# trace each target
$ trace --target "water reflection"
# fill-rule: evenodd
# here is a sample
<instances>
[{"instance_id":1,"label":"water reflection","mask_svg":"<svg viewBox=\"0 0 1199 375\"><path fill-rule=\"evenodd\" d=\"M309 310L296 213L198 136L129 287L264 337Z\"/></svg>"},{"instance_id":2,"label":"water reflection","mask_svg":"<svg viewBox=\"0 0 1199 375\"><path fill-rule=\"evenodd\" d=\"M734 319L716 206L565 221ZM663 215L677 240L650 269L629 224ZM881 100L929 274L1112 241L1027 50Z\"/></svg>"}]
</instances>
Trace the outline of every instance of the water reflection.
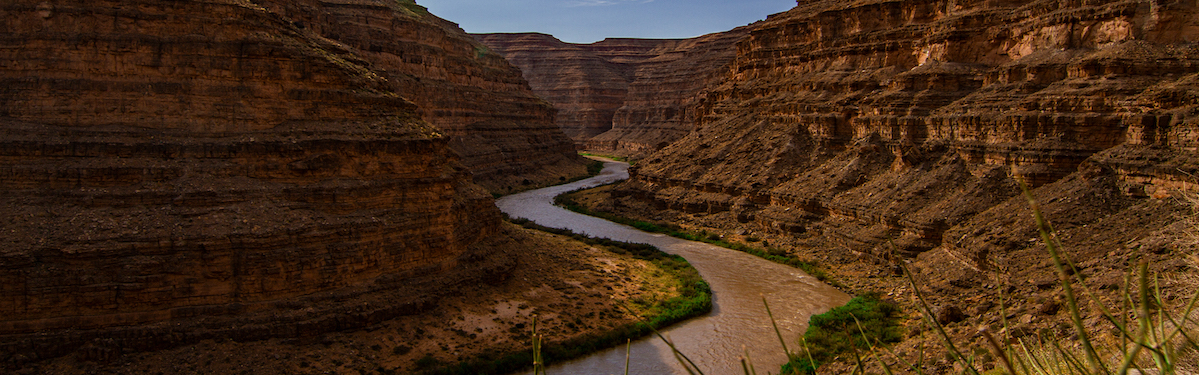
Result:
<instances>
[{"instance_id":1,"label":"water reflection","mask_svg":"<svg viewBox=\"0 0 1199 375\"><path fill-rule=\"evenodd\" d=\"M713 288L714 308L710 314L671 327L663 332L707 374L741 374L740 360L747 352L760 373L775 372L786 359L762 302L763 297L769 302L781 331L791 348L802 333L810 315L848 302L849 296L796 269L766 261L747 254L702 243L686 241L659 234L648 233L600 219L571 212L553 205L553 197L561 193L627 179L627 163L606 162L603 172L595 177L569 184L531 191L504 197L496 202L500 209L511 216L526 218L544 226L567 229L592 236L654 245L667 252L684 256ZM633 342L630 369L630 374L686 374L663 342L655 337ZM622 346L566 363L551 364L550 374L623 374L626 352Z\"/></svg>"}]
</instances>

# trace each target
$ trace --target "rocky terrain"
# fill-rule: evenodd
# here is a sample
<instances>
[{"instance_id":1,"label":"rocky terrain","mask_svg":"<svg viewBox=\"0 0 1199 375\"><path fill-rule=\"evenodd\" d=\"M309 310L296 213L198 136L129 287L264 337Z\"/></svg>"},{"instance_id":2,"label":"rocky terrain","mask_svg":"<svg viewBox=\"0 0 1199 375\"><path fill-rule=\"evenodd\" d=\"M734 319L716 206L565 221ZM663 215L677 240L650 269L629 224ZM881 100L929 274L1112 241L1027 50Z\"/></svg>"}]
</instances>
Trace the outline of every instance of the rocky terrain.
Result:
<instances>
[{"instance_id":1,"label":"rocky terrain","mask_svg":"<svg viewBox=\"0 0 1199 375\"><path fill-rule=\"evenodd\" d=\"M1153 270L1168 275L1185 269L1189 209L1178 197L1196 190L1196 81L1199 77L1199 7L1187 1L807 1L752 27L722 80L699 94L694 132L638 162L606 208L647 219L678 222L744 238L757 237L833 268L851 289L874 290L905 300L911 296L896 275L902 262L913 268L939 308L968 314L948 315L956 333L971 341L979 324L999 324L999 291L1008 292L1010 317L1029 328L1057 326L1061 292L1020 185L1029 186L1075 262L1097 288L1113 293L1130 266L1145 258ZM1176 287L1167 293L1175 299L1190 292Z\"/></svg>"},{"instance_id":2,"label":"rocky terrain","mask_svg":"<svg viewBox=\"0 0 1199 375\"><path fill-rule=\"evenodd\" d=\"M691 131L696 117L695 107L701 89L721 78L735 51L733 44L748 34L748 28L744 27L727 32L712 34L690 39L669 40L637 39L608 39L590 44L565 43L545 34L482 34L474 36L494 51L502 55L523 71L535 93L552 103L558 111L557 123L582 148L599 151L615 151L622 154L643 155L661 148Z\"/></svg>"},{"instance_id":3,"label":"rocky terrain","mask_svg":"<svg viewBox=\"0 0 1199 375\"><path fill-rule=\"evenodd\" d=\"M294 374L298 373L373 374L411 374L474 359L495 358L530 349L533 316L537 316L537 331L552 345L585 335L598 334L635 320L627 310L638 306L628 301L640 298L660 298L673 296L672 291L662 289L674 282L654 264L561 237L506 224L499 229L506 241L492 244L489 256L501 255L519 264L503 282L469 282L451 287L428 285L439 289L437 299L428 299L426 311L403 315L356 329L342 330L287 337L273 337L255 341L213 337L175 348L121 354L89 348L91 356L73 355L37 363L15 373L42 374Z\"/></svg>"},{"instance_id":4,"label":"rocky terrain","mask_svg":"<svg viewBox=\"0 0 1199 375\"><path fill-rule=\"evenodd\" d=\"M249 341L305 337L360 328L431 308L440 296L464 285L504 280L517 265L509 250L518 246L500 228L500 215L485 187L497 192L516 185L556 181L585 173L568 139L552 125L552 108L532 95L517 71L461 31L410 1L171 1L10 2L0 5L0 230L6 235L0 254L0 367L13 368L72 353L80 360L111 360L123 353L166 348L207 340Z\"/></svg>"}]
</instances>

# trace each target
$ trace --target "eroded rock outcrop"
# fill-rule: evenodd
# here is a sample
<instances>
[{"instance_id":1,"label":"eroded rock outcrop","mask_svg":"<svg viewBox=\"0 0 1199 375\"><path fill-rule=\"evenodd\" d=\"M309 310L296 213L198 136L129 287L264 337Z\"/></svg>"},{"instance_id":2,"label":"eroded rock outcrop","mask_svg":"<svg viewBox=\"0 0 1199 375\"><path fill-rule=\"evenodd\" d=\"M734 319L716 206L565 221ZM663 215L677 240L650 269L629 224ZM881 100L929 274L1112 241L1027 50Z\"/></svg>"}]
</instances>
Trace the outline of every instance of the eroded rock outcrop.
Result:
<instances>
[{"instance_id":1,"label":"eroded rock outcrop","mask_svg":"<svg viewBox=\"0 0 1199 375\"><path fill-rule=\"evenodd\" d=\"M651 51L660 45L671 41L618 39L612 39L589 45L562 42L550 35L534 33L516 33L512 34L478 34L475 38L522 70L534 92L552 104L557 111L556 121L559 127L581 147L588 139L612 129L612 122L616 112L624 103L638 62L651 58Z\"/></svg>"},{"instance_id":2,"label":"eroded rock outcrop","mask_svg":"<svg viewBox=\"0 0 1199 375\"><path fill-rule=\"evenodd\" d=\"M735 51L733 44L748 34L748 28L739 28L729 32L712 34L690 39L625 39L613 38L590 44L570 44L544 34L482 34L475 37L520 68L535 92L558 108L558 124L581 148L636 154L646 154L661 148L692 130L695 118L695 104L702 88L721 79Z\"/></svg>"},{"instance_id":3,"label":"eroded rock outcrop","mask_svg":"<svg viewBox=\"0 0 1199 375\"><path fill-rule=\"evenodd\" d=\"M988 324L999 330L1000 313L988 303L1001 297L1017 299L1006 313L1030 314L1019 326L1027 333L1056 323L1050 318L1032 318L1057 312L1028 302L1052 298L1058 281L1019 183L1027 184L1090 285L1117 291L1129 266L1146 259L1153 271L1172 272L1185 268L1186 207L1174 198L1179 190L1195 192L1197 107L1194 84L1199 77L1199 9L1193 1L875 1L810 1L758 24L742 42L723 82L707 89L698 105L699 119L694 132L635 165L632 180L619 188L614 208L644 218L679 222L765 238L804 257L839 266L855 288L880 289L897 297L906 290L906 282L886 283L906 263L930 291L933 304L969 307L975 316L962 326ZM647 203L666 210L646 217Z\"/></svg>"},{"instance_id":4,"label":"eroded rock outcrop","mask_svg":"<svg viewBox=\"0 0 1199 375\"><path fill-rule=\"evenodd\" d=\"M508 192L526 185L544 185L585 173L585 162L576 155L572 142L554 125L554 109L534 94L517 69L476 41L454 24L430 14L427 10L411 1L344 0L332 1L298 0L284 1L264 0L257 3L320 36L335 41L369 63L369 67L385 78L388 87L415 103L422 118L445 133L453 149L462 155L462 163L472 171L476 182L494 192Z\"/></svg>"},{"instance_id":5,"label":"eroded rock outcrop","mask_svg":"<svg viewBox=\"0 0 1199 375\"><path fill-rule=\"evenodd\" d=\"M499 214L486 191L473 183L466 164L481 168L487 180L489 158L463 163L454 147L471 147L472 137L496 139L493 149L543 155L558 153L548 107L522 89L518 72L493 55L473 55L479 46L410 2L136 1L51 1L0 5L0 213L5 245L0 251L0 362L11 366L79 350L84 359L105 359L129 349L154 349L206 339L250 340L302 336L366 326L423 308L439 294L463 284L503 278L514 264L491 249L511 245L499 229ZM334 29L376 37L383 46L359 49L326 34ZM363 32L378 16L394 25ZM473 112L458 111L468 102L479 103ZM422 76L397 67L427 69ZM403 55L408 65L386 58Z\"/></svg>"},{"instance_id":6,"label":"eroded rock outcrop","mask_svg":"<svg viewBox=\"0 0 1199 375\"><path fill-rule=\"evenodd\" d=\"M697 105L701 98L702 89L721 80L735 52L734 44L748 34L748 26L726 32L711 34L695 38L678 41L659 49L657 55L639 64L624 103L614 116L611 130L588 140L586 149L606 151L615 151L632 155L645 155L662 148L687 134L693 129L697 119Z\"/></svg>"},{"instance_id":7,"label":"eroded rock outcrop","mask_svg":"<svg viewBox=\"0 0 1199 375\"><path fill-rule=\"evenodd\" d=\"M1056 2L1012 2L822 1L808 3L759 24L743 42L725 82L706 91L697 130L638 166L629 192L682 211L710 213L727 212L741 220L795 233L816 232L851 249L869 250L891 236L912 254L941 245L943 232L1019 193L1016 180L1038 187L1075 172L1085 160L1108 165L1139 193L1188 184L1182 171L1195 169L1189 157L1179 155L1196 146L1190 138L1194 103L1183 88L1199 73L1199 53L1189 39L1199 37L1191 20L1196 8L1190 3L1112 1L1071 4ZM1166 168L1142 162L1144 155L1183 159ZM1095 154L1119 146L1124 152Z\"/></svg>"}]
</instances>

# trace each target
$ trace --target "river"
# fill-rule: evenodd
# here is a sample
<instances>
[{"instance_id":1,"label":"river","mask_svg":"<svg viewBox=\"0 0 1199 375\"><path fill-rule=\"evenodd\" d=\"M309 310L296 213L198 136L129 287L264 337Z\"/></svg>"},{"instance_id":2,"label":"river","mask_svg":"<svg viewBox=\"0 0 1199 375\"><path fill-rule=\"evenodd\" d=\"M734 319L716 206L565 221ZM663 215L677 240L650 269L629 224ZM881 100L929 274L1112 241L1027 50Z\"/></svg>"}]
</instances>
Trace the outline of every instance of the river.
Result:
<instances>
[{"instance_id":1,"label":"river","mask_svg":"<svg viewBox=\"0 0 1199 375\"><path fill-rule=\"evenodd\" d=\"M568 211L553 204L553 197L566 192L600 185L628 178L628 163L606 162L604 170L596 177L576 182L507 196L496 201L499 208L510 216L530 219L538 224L620 241L651 244L668 253L680 255L687 259L710 285L713 291L713 308L711 313L667 328L662 332L707 375L742 374L740 359L748 353L758 373L777 373L786 358L762 302L763 296L768 302L789 349L796 352L798 338L806 328L809 316L848 302L849 296L796 269L764 260L748 254L703 243L683 240L659 234L643 232L627 226ZM686 374L665 344L655 336L633 342L630 357L630 374L648 375L667 374ZM624 346L604 351L566 363L550 364L546 372L552 375L596 375L623 374L626 357Z\"/></svg>"}]
</instances>

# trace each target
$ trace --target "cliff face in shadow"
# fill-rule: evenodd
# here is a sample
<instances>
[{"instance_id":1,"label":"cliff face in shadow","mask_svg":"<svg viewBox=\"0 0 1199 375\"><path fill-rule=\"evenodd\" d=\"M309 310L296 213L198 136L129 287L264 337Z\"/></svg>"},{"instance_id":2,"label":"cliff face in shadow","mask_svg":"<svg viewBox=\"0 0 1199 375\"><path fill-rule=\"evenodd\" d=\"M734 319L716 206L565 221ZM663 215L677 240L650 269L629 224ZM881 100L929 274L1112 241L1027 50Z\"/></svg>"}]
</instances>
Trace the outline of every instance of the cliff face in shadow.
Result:
<instances>
[{"instance_id":1,"label":"cliff face in shadow","mask_svg":"<svg viewBox=\"0 0 1199 375\"><path fill-rule=\"evenodd\" d=\"M552 123L552 108L532 95L517 71L454 26L409 1L137 1L51 1L0 5L0 228L6 234L0 262L0 365L13 366L74 352L101 359L129 350L151 350L209 339L255 340L282 337L303 337L372 325L395 316L419 311L461 285L503 279L515 264L502 250L516 246L499 228L500 216L483 184L494 191L528 180L540 183L585 173L569 141Z\"/></svg>"},{"instance_id":2,"label":"cliff face in shadow","mask_svg":"<svg viewBox=\"0 0 1199 375\"><path fill-rule=\"evenodd\" d=\"M577 156L571 142L554 123L554 109L531 92L519 70L469 36L455 24L437 17L412 1L366 1L354 0L322 1L308 0L282 1L264 0L257 3L320 36L339 43L370 64L371 68L387 80L388 87L416 104L421 118L443 131L450 140L450 146L462 156L462 163L473 172L475 182L494 192L505 192L531 184L543 185L585 173L585 162Z\"/></svg>"},{"instance_id":3,"label":"cliff face in shadow","mask_svg":"<svg viewBox=\"0 0 1199 375\"><path fill-rule=\"evenodd\" d=\"M701 89L721 78L735 51L733 44L748 34L747 27L689 39L664 40L642 39L608 39L590 44L564 43L546 34L475 34L477 39L519 67L535 92L554 105L558 112L557 123L581 148L641 155L657 150L691 131L696 116L694 110Z\"/></svg>"}]
</instances>

